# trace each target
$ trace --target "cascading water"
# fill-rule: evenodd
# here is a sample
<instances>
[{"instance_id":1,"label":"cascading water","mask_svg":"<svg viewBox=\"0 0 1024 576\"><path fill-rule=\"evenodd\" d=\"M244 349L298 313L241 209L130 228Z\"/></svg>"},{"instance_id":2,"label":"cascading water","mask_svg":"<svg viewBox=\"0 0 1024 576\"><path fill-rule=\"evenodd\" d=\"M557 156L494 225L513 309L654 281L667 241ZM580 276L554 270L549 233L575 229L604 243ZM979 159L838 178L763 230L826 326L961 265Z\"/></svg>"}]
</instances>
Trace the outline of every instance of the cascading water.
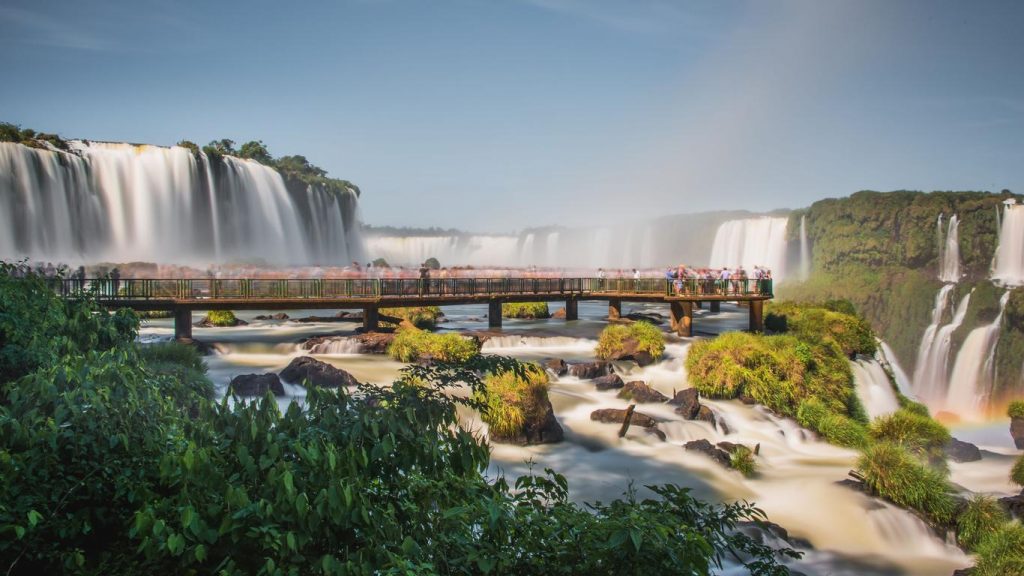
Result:
<instances>
[{"instance_id":1,"label":"cascading water","mask_svg":"<svg viewBox=\"0 0 1024 576\"><path fill-rule=\"evenodd\" d=\"M950 380L951 385L945 403L946 410L957 414L963 418L971 420L984 419L984 411L994 378L994 358L1003 314L1010 295L1008 290L1000 299L1000 311L991 324L976 328L969 333L957 356Z\"/></svg>"},{"instance_id":2,"label":"cascading water","mask_svg":"<svg viewBox=\"0 0 1024 576\"><path fill-rule=\"evenodd\" d=\"M806 228L806 215L802 215L800 223L800 280L805 281L809 278L810 272L810 251Z\"/></svg>"},{"instance_id":3,"label":"cascading water","mask_svg":"<svg viewBox=\"0 0 1024 576\"><path fill-rule=\"evenodd\" d=\"M944 241L940 241L940 263L939 280L946 282L955 282L959 281L961 275L960 270L960 256L958 236L959 218L955 213L949 220ZM942 218L940 214L939 221L939 229L941 238Z\"/></svg>"},{"instance_id":4,"label":"cascading water","mask_svg":"<svg viewBox=\"0 0 1024 576\"><path fill-rule=\"evenodd\" d=\"M949 379L949 361L952 335L960 326L965 318L970 300L971 293L966 294L957 305L949 324L939 327L953 285L945 285L936 298L936 304L931 325L926 330L919 352L913 380L913 387L916 396L933 408L942 406L946 398Z\"/></svg>"},{"instance_id":5,"label":"cascading water","mask_svg":"<svg viewBox=\"0 0 1024 576\"><path fill-rule=\"evenodd\" d=\"M74 262L131 261L201 264L230 261L264 261L277 264L340 264L363 258L357 214L356 192L337 194L306 186L287 186L278 171L253 161L226 156L218 160L177 147L70 141L71 152L38 149L12 143L0 143L0 257Z\"/></svg>"},{"instance_id":6,"label":"cascading water","mask_svg":"<svg viewBox=\"0 0 1024 576\"><path fill-rule=\"evenodd\" d=\"M727 221L720 225L716 233L708 265L713 268L731 268L742 267L750 274L756 266L767 267L771 269L776 280L781 280L785 273L786 231L788 217L761 217Z\"/></svg>"},{"instance_id":7,"label":"cascading water","mask_svg":"<svg viewBox=\"0 0 1024 576\"><path fill-rule=\"evenodd\" d=\"M999 243L996 252L993 270L992 279L1004 285L1013 286L1024 285L1024 205L1007 202L1000 227Z\"/></svg>"},{"instance_id":8,"label":"cascading water","mask_svg":"<svg viewBox=\"0 0 1024 576\"><path fill-rule=\"evenodd\" d=\"M892 384L888 375L877 358L859 358L851 363L855 383L858 396L868 415L872 419L895 412L899 407L899 403L894 393Z\"/></svg>"}]
</instances>

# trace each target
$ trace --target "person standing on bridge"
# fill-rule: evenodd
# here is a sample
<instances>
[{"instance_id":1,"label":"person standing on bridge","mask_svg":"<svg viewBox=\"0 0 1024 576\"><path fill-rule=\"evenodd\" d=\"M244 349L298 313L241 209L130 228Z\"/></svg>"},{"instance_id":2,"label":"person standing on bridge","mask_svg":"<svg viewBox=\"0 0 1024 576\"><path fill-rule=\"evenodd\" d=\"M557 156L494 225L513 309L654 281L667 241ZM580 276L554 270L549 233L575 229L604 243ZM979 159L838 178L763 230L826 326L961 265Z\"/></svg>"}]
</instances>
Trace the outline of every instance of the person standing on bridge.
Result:
<instances>
[{"instance_id":1,"label":"person standing on bridge","mask_svg":"<svg viewBox=\"0 0 1024 576\"><path fill-rule=\"evenodd\" d=\"M419 295L423 296L426 292L430 277L430 270L424 261L421 265L419 269L419 276L420 282L419 291Z\"/></svg>"},{"instance_id":2,"label":"person standing on bridge","mask_svg":"<svg viewBox=\"0 0 1024 576\"><path fill-rule=\"evenodd\" d=\"M600 290L604 289L605 276L605 272L602 268L598 268L597 274L598 284L598 289Z\"/></svg>"},{"instance_id":3,"label":"person standing on bridge","mask_svg":"<svg viewBox=\"0 0 1024 576\"><path fill-rule=\"evenodd\" d=\"M109 273L112 291L110 295L114 297L118 296L121 282L121 277L119 269L116 267Z\"/></svg>"}]
</instances>

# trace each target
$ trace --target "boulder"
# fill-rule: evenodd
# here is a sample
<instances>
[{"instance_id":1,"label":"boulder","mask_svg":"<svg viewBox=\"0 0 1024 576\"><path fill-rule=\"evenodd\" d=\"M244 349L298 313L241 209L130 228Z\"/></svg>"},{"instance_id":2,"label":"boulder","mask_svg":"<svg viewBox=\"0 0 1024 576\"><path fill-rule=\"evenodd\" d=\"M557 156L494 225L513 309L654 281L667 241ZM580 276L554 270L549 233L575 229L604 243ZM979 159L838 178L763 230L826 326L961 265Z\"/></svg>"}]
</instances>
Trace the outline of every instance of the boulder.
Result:
<instances>
[{"instance_id":1,"label":"boulder","mask_svg":"<svg viewBox=\"0 0 1024 576\"><path fill-rule=\"evenodd\" d=\"M602 390L619 389L624 387L624 383L618 375L614 374L611 374L593 379L593 382L598 390Z\"/></svg>"},{"instance_id":2,"label":"boulder","mask_svg":"<svg viewBox=\"0 0 1024 576\"><path fill-rule=\"evenodd\" d=\"M653 363L654 359L649 353L637 349L639 343L631 337L627 337L622 342L620 347L611 354L608 360L619 361L625 361L630 360L634 361L640 366L646 366Z\"/></svg>"},{"instance_id":3,"label":"boulder","mask_svg":"<svg viewBox=\"0 0 1024 576\"><path fill-rule=\"evenodd\" d=\"M652 324L659 325L664 324L664 318L661 314L651 313L632 312L625 317L634 321L644 321Z\"/></svg>"},{"instance_id":4,"label":"boulder","mask_svg":"<svg viewBox=\"0 0 1024 576\"><path fill-rule=\"evenodd\" d=\"M259 315L255 317L255 320L287 320L290 318L289 315L283 312L279 312L272 315Z\"/></svg>"},{"instance_id":5,"label":"boulder","mask_svg":"<svg viewBox=\"0 0 1024 576\"><path fill-rule=\"evenodd\" d=\"M360 384L352 375L345 371L309 356L302 356L294 359L289 364L280 374L280 378L286 381L311 387L336 388L341 387L356 386Z\"/></svg>"},{"instance_id":6,"label":"boulder","mask_svg":"<svg viewBox=\"0 0 1024 576\"><path fill-rule=\"evenodd\" d=\"M550 317L553 319L565 319L566 317L566 312L565 308L561 308L553 313Z\"/></svg>"},{"instance_id":7,"label":"boulder","mask_svg":"<svg viewBox=\"0 0 1024 576\"><path fill-rule=\"evenodd\" d=\"M693 419L711 423L709 424L716 425L716 418L714 413L711 409L704 405L700 405L696 417Z\"/></svg>"},{"instance_id":8,"label":"boulder","mask_svg":"<svg viewBox=\"0 0 1024 576\"><path fill-rule=\"evenodd\" d=\"M1024 418L1018 418L1011 418L1010 433L1015 443L1016 449L1024 449Z\"/></svg>"},{"instance_id":9,"label":"boulder","mask_svg":"<svg viewBox=\"0 0 1024 576\"><path fill-rule=\"evenodd\" d=\"M577 363L569 364L568 369L569 374L581 379L591 379L610 374L610 368L607 362L589 362L587 363Z\"/></svg>"},{"instance_id":10,"label":"boulder","mask_svg":"<svg viewBox=\"0 0 1024 576\"><path fill-rule=\"evenodd\" d=\"M730 454L734 453L738 449L745 446L727 441L723 441L716 444L717 447L725 451Z\"/></svg>"},{"instance_id":11,"label":"boulder","mask_svg":"<svg viewBox=\"0 0 1024 576\"><path fill-rule=\"evenodd\" d=\"M543 366L549 371L558 377L566 375L569 370L569 366L564 360L556 358L552 358L544 361Z\"/></svg>"},{"instance_id":12,"label":"boulder","mask_svg":"<svg viewBox=\"0 0 1024 576\"><path fill-rule=\"evenodd\" d=\"M564 438L564 431L556 419L550 400L545 395L538 399L539 405L538 409L527 415L527 419L518 435L502 435L490 433L489 437L492 442L515 444L521 446L561 442Z\"/></svg>"},{"instance_id":13,"label":"boulder","mask_svg":"<svg viewBox=\"0 0 1024 576\"><path fill-rule=\"evenodd\" d=\"M211 322L208 316L204 316L204 317L193 325L196 327L201 327L205 328L216 327L225 327L223 326L217 326ZM248 322L237 318L235 318L233 323L229 326L235 327L240 326L244 326L248 325Z\"/></svg>"},{"instance_id":14,"label":"boulder","mask_svg":"<svg viewBox=\"0 0 1024 576\"><path fill-rule=\"evenodd\" d=\"M688 388L675 393L669 403L676 406L675 412L679 414L686 419L691 420L696 418L701 407L699 400L699 394L696 388Z\"/></svg>"},{"instance_id":15,"label":"boulder","mask_svg":"<svg viewBox=\"0 0 1024 576\"><path fill-rule=\"evenodd\" d=\"M1010 515L1018 519L1024 519L1024 490L1020 494L999 499L999 502Z\"/></svg>"},{"instance_id":16,"label":"boulder","mask_svg":"<svg viewBox=\"0 0 1024 576\"><path fill-rule=\"evenodd\" d=\"M661 403L669 400L666 396L655 390L642 381L632 381L625 384L618 394L619 398L630 400L640 403Z\"/></svg>"},{"instance_id":17,"label":"boulder","mask_svg":"<svg viewBox=\"0 0 1024 576\"><path fill-rule=\"evenodd\" d=\"M235 376L231 381L229 385L229 391L239 396L264 396L269 390L276 396L285 396L284 388L278 375L271 373L265 374L248 374Z\"/></svg>"},{"instance_id":18,"label":"boulder","mask_svg":"<svg viewBox=\"0 0 1024 576\"><path fill-rule=\"evenodd\" d=\"M858 480L851 478L846 478L842 480L836 481L835 484L866 494L870 495L870 491L864 483Z\"/></svg>"},{"instance_id":19,"label":"boulder","mask_svg":"<svg viewBox=\"0 0 1024 576\"><path fill-rule=\"evenodd\" d=\"M951 460L958 463L979 461L982 457L979 449L976 445L953 438L944 448L946 456Z\"/></svg>"},{"instance_id":20,"label":"boulder","mask_svg":"<svg viewBox=\"0 0 1024 576\"><path fill-rule=\"evenodd\" d=\"M703 453L717 463L727 468L731 467L731 459L729 453L712 445L706 438L687 442L683 447L687 450Z\"/></svg>"},{"instance_id":21,"label":"boulder","mask_svg":"<svg viewBox=\"0 0 1024 576\"><path fill-rule=\"evenodd\" d=\"M627 412L627 409L621 409L607 408L593 411L591 414L591 420L607 423L623 423ZM657 427L657 422L653 417L634 410L631 420L631 426L639 426L645 428L653 428Z\"/></svg>"}]
</instances>

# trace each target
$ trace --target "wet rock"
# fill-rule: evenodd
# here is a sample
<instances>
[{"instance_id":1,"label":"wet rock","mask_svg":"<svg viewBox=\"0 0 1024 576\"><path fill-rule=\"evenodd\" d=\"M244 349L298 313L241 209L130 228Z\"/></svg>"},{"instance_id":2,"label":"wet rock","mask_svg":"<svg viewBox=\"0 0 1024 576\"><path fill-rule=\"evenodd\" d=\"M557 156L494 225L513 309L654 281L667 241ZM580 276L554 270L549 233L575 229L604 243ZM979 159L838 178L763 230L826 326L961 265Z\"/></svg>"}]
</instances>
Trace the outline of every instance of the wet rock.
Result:
<instances>
[{"instance_id":1,"label":"wet rock","mask_svg":"<svg viewBox=\"0 0 1024 576\"><path fill-rule=\"evenodd\" d=\"M627 412L627 409L621 409L607 408L593 411L591 414L591 420L607 423L623 423ZM631 420L631 426L639 426L645 428L653 428L657 427L657 422L653 417L634 410Z\"/></svg>"},{"instance_id":2,"label":"wet rock","mask_svg":"<svg viewBox=\"0 0 1024 576\"><path fill-rule=\"evenodd\" d=\"M277 374L269 373L264 374L248 374L235 376L231 381L229 385L229 391L239 396L264 396L269 390L276 396L284 396L285 392L282 384Z\"/></svg>"},{"instance_id":3,"label":"wet rock","mask_svg":"<svg viewBox=\"0 0 1024 576\"><path fill-rule=\"evenodd\" d=\"M650 428L643 428L649 435L653 435L657 437L662 441L666 441L667 437L665 433L657 427Z\"/></svg>"},{"instance_id":4,"label":"wet rock","mask_svg":"<svg viewBox=\"0 0 1024 576\"><path fill-rule=\"evenodd\" d=\"M693 419L706 422L711 424L714 426L716 423L716 418L714 413L711 409L704 405L700 405L697 414Z\"/></svg>"},{"instance_id":5,"label":"wet rock","mask_svg":"<svg viewBox=\"0 0 1024 576\"><path fill-rule=\"evenodd\" d=\"M618 375L614 374L611 374L593 379L594 384L598 390L602 390L619 389L624 387L624 383Z\"/></svg>"},{"instance_id":6,"label":"wet rock","mask_svg":"<svg viewBox=\"0 0 1024 576\"><path fill-rule=\"evenodd\" d=\"M638 349L639 343L631 337L626 337L620 344L618 348L610 353L607 359L614 361L634 361L640 366L646 366L654 363L654 358L647 352Z\"/></svg>"},{"instance_id":7,"label":"wet rock","mask_svg":"<svg viewBox=\"0 0 1024 576\"><path fill-rule=\"evenodd\" d=\"M685 450L699 452L704 454L719 464L727 468L731 467L731 459L729 453L712 445L707 439L700 439L698 440L690 441L683 445Z\"/></svg>"},{"instance_id":8,"label":"wet rock","mask_svg":"<svg viewBox=\"0 0 1024 576\"><path fill-rule=\"evenodd\" d=\"M1011 418L1010 433L1015 443L1016 449L1024 449L1024 418L1018 418Z\"/></svg>"},{"instance_id":9,"label":"wet rock","mask_svg":"<svg viewBox=\"0 0 1024 576\"><path fill-rule=\"evenodd\" d=\"M303 323L320 323L343 322L362 322L362 314L353 314L345 312L340 312L333 316L320 316L314 315L297 318L291 318L289 321Z\"/></svg>"},{"instance_id":10,"label":"wet rock","mask_svg":"<svg viewBox=\"0 0 1024 576\"><path fill-rule=\"evenodd\" d=\"M515 444L521 446L561 442L564 438L564 431L556 419L549 399L545 396L536 400L539 404L536 410L530 410L523 427L519 433L514 435L503 435L490 432L489 437L492 442Z\"/></svg>"},{"instance_id":11,"label":"wet rock","mask_svg":"<svg viewBox=\"0 0 1024 576\"><path fill-rule=\"evenodd\" d=\"M545 368L558 377L566 375L569 370L568 364L562 359L553 358L545 360L543 364Z\"/></svg>"},{"instance_id":12,"label":"wet rock","mask_svg":"<svg viewBox=\"0 0 1024 576\"><path fill-rule=\"evenodd\" d=\"M352 375L345 371L309 356L302 356L294 359L289 364L280 374L280 378L286 381L311 387L336 388L341 387L356 386L360 383Z\"/></svg>"},{"instance_id":13,"label":"wet rock","mask_svg":"<svg viewBox=\"0 0 1024 576\"><path fill-rule=\"evenodd\" d=\"M632 381L625 384L618 394L619 398L630 400L640 403L661 403L667 401L668 397L655 390L642 381Z\"/></svg>"},{"instance_id":14,"label":"wet rock","mask_svg":"<svg viewBox=\"0 0 1024 576\"><path fill-rule=\"evenodd\" d=\"M565 319L566 317L566 311L563 307L553 313L550 317L553 319Z\"/></svg>"},{"instance_id":15,"label":"wet rock","mask_svg":"<svg viewBox=\"0 0 1024 576\"><path fill-rule=\"evenodd\" d=\"M625 317L634 321L642 321L657 325L662 325L664 322L664 318L662 315L655 313L650 313L632 312Z\"/></svg>"},{"instance_id":16,"label":"wet rock","mask_svg":"<svg viewBox=\"0 0 1024 576\"><path fill-rule=\"evenodd\" d=\"M608 363L604 362L589 362L587 363L577 363L569 364L568 369L569 374L581 379L591 379L610 374L610 369Z\"/></svg>"},{"instance_id":17,"label":"wet rock","mask_svg":"<svg viewBox=\"0 0 1024 576\"><path fill-rule=\"evenodd\" d=\"M978 447L972 443L961 441L953 437L950 442L944 448L947 457L951 460L958 463L979 461L983 458Z\"/></svg>"},{"instance_id":18,"label":"wet rock","mask_svg":"<svg viewBox=\"0 0 1024 576\"><path fill-rule=\"evenodd\" d=\"M792 536L789 533L785 528L778 524L767 520L760 521L746 521L738 523L739 530L761 544L766 544L773 547L778 547L780 543L787 546L808 550L813 550L815 546L808 540Z\"/></svg>"},{"instance_id":19,"label":"wet rock","mask_svg":"<svg viewBox=\"0 0 1024 576\"><path fill-rule=\"evenodd\" d=\"M259 315L254 318L256 320L261 320L265 321L270 320L287 320L290 318L288 314L281 312L270 315Z\"/></svg>"},{"instance_id":20,"label":"wet rock","mask_svg":"<svg viewBox=\"0 0 1024 576\"><path fill-rule=\"evenodd\" d=\"M699 394L696 388L688 388L677 392L669 403L678 407L674 411L686 419L691 420L696 418L701 407L699 400Z\"/></svg>"},{"instance_id":21,"label":"wet rock","mask_svg":"<svg viewBox=\"0 0 1024 576\"><path fill-rule=\"evenodd\" d=\"M385 354L390 343L395 338L395 334L391 332L363 332L350 337L328 336L320 336L310 338L301 342L301 348L316 353L331 353L331 344L335 342L341 344L356 343L356 348L351 352L363 354ZM347 351L348 346L339 346Z\"/></svg>"},{"instance_id":22,"label":"wet rock","mask_svg":"<svg viewBox=\"0 0 1024 576\"><path fill-rule=\"evenodd\" d=\"M236 317L231 324L223 325L217 325L212 322L211 321L208 316L204 316L204 317L193 325L196 327L201 327L205 328L216 327L230 327L245 326L249 323Z\"/></svg>"},{"instance_id":23,"label":"wet rock","mask_svg":"<svg viewBox=\"0 0 1024 576\"><path fill-rule=\"evenodd\" d=\"M858 480L850 478L847 478L842 480L836 481L835 484L866 494L871 494L867 487L864 483Z\"/></svg>"},{"instance_id":24,"label":"wet rock","mask_svg":"<svg viewBox=\"0 0 1024 576\"><path fill-rule=\"evenodd\" d=\"M961 569L955 570L952 574L952 576L971 576L975 573L975 569L972 567Z\"/></svg>"},{"instance_id":25,"label":"wet rock","mask_svg":"<svg viewBox=\"0 0 1024 576\"><path fill-rule=\"evenodd\" d=\"M741 444L738 444L726 441L724 441L717 443L717 447L725 451L730 454L734 453L738 449L745 446Z\"/></svg>"},{"instance_id":26,"label":"wet rock","mask_svg":"<svg viewBox=\"0 0 1024 576\"><path fill-rule=\"evenodd\" d=\"M1024 490L1020 494L1008 497L1000 498L999 502L1010 515L1018 519L1024 519Z\"/></svg>"}]
</instances>

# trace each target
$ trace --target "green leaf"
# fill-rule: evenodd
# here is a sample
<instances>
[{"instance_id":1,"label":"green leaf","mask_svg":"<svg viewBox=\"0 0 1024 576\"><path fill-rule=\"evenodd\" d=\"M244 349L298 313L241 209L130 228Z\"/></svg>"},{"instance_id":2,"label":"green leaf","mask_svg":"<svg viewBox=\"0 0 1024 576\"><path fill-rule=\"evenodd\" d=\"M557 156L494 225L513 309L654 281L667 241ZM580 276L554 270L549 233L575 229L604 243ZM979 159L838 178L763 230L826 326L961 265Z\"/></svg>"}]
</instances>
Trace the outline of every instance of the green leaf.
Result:
<instances>
[{"instance_id":1,"label":"green leaf","mask_svg":"<svg viewBox=\"0 0 1024 576\"><path fill-rule=\"evenodd\" d=\"M28 522L30 527L35 527L39 522L42 518L42 515L35 510L30 510L27 515Z\"/></svg>"},{"instance_id":2,"label":"green leaf","mask_svg":"<svg viewBox=\"0 0 1024 576\"><path fill-rule=\"evenodd\" d=\"M195 559L199 562L205 561L207 554L206 547L201 544L195 547L194 552Z\"/></svg>"}]
</instances>

